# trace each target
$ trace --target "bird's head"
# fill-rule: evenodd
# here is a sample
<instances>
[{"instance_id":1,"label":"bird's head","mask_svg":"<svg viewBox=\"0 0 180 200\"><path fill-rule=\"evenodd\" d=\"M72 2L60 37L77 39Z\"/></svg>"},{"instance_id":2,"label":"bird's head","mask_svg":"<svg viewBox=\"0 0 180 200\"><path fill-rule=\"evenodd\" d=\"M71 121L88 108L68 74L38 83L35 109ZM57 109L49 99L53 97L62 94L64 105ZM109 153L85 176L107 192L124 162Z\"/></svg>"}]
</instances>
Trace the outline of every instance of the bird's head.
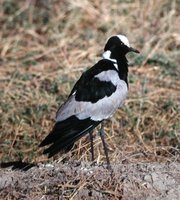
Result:
<instances>
[{"instance_id":1,"label":"bird's head","mask_svg":"<svg viewBox=\"0 0 180 200\"><path fill-rule=\"evenodd\" d=\"M113 36L109 38L105 46L104 51L103 57L108 56L112 59L116 59L121 58L121 57L126 55L127 53L132 52L139 53L139 51L131 47L129 42L126 36L122 35L115 35L117 36Z\"/></svg>"}]
</instances>

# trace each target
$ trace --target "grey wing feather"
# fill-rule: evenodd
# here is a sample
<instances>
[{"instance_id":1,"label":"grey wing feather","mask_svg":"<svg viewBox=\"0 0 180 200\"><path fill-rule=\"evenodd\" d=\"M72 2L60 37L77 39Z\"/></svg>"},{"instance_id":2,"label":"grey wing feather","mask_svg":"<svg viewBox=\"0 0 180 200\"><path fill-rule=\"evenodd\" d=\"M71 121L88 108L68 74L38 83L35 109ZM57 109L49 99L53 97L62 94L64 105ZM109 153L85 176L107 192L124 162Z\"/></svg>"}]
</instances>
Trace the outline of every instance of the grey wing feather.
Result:
<instances>
[{"instance_id":1,"label":"grey wing feather","mask_svg":"<svg viewBox=\"0 0 180 200\"><path fill-rule=\"evenodd\" d=\"M120 82L117 86L116 90L110 97L106 97L102 99L95 103L88 102L78 101L75 100L75 93L71 95L68 99L60 108L57 113L56 117L56 121L62 121L73 115L74 115L79 119L83 119L90 118L95 121L102 121L100 120L106 119L112 116L113 114L117 109L119 107L122 105L127 95L128 89L126 84L124 81L120 80Z\"/></svg>"}]
</instances>

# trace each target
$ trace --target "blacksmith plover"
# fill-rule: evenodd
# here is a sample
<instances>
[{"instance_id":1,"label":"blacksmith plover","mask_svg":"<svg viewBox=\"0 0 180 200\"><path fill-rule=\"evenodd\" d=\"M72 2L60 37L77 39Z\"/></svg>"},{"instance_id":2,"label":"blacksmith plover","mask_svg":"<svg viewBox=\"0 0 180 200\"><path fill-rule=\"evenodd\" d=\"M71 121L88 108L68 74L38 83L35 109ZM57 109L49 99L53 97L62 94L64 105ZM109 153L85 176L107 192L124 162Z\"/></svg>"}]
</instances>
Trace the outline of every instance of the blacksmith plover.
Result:
<instances>
[{"instance_id":1,"label":"blacksmith plover","mask_svg":"<svg viewBox=\"0 0 180 200\"><path fill-rule=\"evenodd\" d=\"M99 130L106 157L108 167L110 167L106 143L105 144L104 136L103 121L111 117L118 108L121 107L128 93L128 62L125 56L128 52L132 52L139 53L139 51L131 47L127 38L123 35L117 35L109 38L104 49L103 58L92 67L82 74L79 80L75 84L68 98L64 104L62 104L57 112L55 125L49 135L41 142L40 147L50 145L43 153L46 154L50 157L61 151L69 151L73 146L73 144L83 136L89 133L91 141L91 146L92 160L94 160L93 141L92 133L95 127L101 124L100 132Z\"/></svg>"}]
</instances>

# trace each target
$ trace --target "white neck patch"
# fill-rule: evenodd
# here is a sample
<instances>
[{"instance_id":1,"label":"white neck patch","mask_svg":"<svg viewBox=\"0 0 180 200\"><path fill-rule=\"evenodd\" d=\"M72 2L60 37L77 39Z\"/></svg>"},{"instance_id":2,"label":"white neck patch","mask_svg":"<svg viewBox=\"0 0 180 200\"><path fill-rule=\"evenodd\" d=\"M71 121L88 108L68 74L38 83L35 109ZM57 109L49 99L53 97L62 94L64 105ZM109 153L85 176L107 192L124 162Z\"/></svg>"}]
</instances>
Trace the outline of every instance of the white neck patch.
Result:
<instances>
[{"instance_id":1,"label":"white neck patch","mask_svg":"<svg viewBox=\"0 0 180 200\"><path fill-rule=\"evenodd\" d=\"M111 52L112 51L108 50L104 52L102 56L104 58L102 59L107 59L116 63L117 63L117 60L115 59L110 58L111 54Z\"/></svg>"},{"instance_id":2,"label":"white neck patch","mask_svg":"<svg viewBox=\"0 0 180 200\"><path fill-rule=\"evenodd\" d=\"M130 47L130 44L126 36L122 35L117 35L118 38L128 47Z\"/></svg>"},{"instance_id":3,"label":"white neck patch","mask_svg":"<svg viewBox=\"0 0 180 200\"><path fill-rule=\"evenodd\" d=\"M115 63L112 64L117 68L115 69L118 69L117 60L115 59L110 58L111 54L111 52L112 51L109 50L105 51L102 55L103 59L106 59L111 61Z\"/></svg>"}]
</instances>

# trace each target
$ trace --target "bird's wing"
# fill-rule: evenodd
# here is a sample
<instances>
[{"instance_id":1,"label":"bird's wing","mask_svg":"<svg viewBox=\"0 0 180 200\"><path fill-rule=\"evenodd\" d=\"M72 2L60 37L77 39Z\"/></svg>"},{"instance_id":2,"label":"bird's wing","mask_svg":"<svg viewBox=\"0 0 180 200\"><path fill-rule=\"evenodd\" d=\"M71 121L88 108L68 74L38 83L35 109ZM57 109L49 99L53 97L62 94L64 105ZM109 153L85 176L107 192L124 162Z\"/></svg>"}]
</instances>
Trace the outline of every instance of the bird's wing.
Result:
<instances>
[{"instance_id":1,"label":"bird's wing","mask_svg":"<svg viewBox=\"0 0 180 200\"><path fill-rule=\"evenodd\" d=\"M42 146L51 145L46 149L45 149L43 153L46 154L48 154L48 157L50 157L61 151L69 151L72 147L75 142L83 136L94 129L101 121L97 122L94 121L89 119L89 118L83 120L79 120L76 116L72 116L67 119L62 121L56 122L52 130L48 136L43 140L39 146L42 147Z\"/></svg>"},{"instance_id":2,"label":"bird's wing","mask_svg":"<svg viewBox=\"0 0 180 200\"><path fill-rule=\"evenodd\" d=\"M88 73L84 73L75 86L68 99L60 108L57 113L56 121L62 121L74 115L79 119L84 119L89 118L95 121L101 121L110 117L115 111L118 107L122 105L127 94L128 89L125 81L119 79L119 76L116 70L112 69L108 69L110 70L100 72L92 76L88 76Z\"/></svg>"},{"instance_id":3,"label":"bird's wing","mask_svg":"<svg viewBox=\"0 0 180 200\"><path fill-rule=\"evenodd\" d=\"M87 133L91 131L100 123L105 119L111 116L120 105L121 105L125 98L127 93L127 85L124 81L120 80L117 71L111 68L102 68L106 71L100 70L95 66L84 73L75 85L68 99L59 109L56 116L56 123L53 129L50 133L42 142L39 146L43 146L51 144L52 145L43 152L49 154L49 158L61 150L69 150L75 142Z\"/></svg>"}]
</instances>

